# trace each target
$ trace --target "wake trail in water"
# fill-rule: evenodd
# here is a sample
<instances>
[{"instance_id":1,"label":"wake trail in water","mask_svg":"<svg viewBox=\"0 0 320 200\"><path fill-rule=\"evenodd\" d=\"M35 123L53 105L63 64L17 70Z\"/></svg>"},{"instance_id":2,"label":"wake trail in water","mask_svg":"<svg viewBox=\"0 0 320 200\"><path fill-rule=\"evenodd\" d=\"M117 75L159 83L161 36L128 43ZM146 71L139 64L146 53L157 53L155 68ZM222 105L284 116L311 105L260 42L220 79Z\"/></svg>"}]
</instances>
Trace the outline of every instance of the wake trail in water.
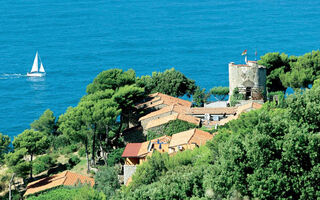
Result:
<instances>
[{"instance_id":1,"label":"wake trail in water","mask_svg":"<svg viewBox=\"0 0 320 200\"><path fill-rule=\"evenodd\" d=\"M26 77L26 75L14 73L13 74L9 74L3 73L5 74L0 74L0 79L14 79L24 77Z\"/></svg>"}]
</instances>

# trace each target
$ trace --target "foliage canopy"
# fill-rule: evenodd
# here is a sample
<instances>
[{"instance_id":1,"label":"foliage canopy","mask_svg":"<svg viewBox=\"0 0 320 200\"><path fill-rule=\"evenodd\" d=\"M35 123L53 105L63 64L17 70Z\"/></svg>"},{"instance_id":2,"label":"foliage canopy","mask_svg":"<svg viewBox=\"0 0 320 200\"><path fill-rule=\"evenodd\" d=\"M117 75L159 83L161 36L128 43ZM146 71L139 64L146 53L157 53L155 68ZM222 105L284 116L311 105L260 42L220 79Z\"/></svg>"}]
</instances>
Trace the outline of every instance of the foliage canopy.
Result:
<instances>
[{"instance_id":1,"label":"foliage canopy","mask_svg":"<svg viewBox=\"0 0 320 200\"><path fill-rule=\"evenodd\" d=\"M196 89L195 81L187 78L186 76L179 71L178 71L173 68L172 68L168 70L167 70L162 73L163 72L154 72L153 71L152 76L143 76L139 79L138 79L137 83L140 87L144 87L147 93L152 93L159 92L176 97L180 97L186 95L190 97L194 92Z\"/></svg>"}]
</instances>

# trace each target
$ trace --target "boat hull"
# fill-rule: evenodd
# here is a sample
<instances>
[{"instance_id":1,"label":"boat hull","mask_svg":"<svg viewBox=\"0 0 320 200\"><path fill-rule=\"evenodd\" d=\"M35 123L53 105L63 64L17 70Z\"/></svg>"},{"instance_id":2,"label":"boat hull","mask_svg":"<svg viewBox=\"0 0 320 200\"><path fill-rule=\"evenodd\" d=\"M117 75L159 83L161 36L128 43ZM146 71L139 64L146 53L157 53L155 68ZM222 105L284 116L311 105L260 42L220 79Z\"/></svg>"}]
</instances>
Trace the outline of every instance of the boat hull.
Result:
<instances>
[{"instance_id":1,"label":"boat hull","mask_svg":"<svg viewBox=\"0 0 320 200\"><path fill-rule=\"evenodd\" d=\"M27 76L30 77L41 77L45 76L45 73L27 73Z\"/></svg>"}]
</instances>

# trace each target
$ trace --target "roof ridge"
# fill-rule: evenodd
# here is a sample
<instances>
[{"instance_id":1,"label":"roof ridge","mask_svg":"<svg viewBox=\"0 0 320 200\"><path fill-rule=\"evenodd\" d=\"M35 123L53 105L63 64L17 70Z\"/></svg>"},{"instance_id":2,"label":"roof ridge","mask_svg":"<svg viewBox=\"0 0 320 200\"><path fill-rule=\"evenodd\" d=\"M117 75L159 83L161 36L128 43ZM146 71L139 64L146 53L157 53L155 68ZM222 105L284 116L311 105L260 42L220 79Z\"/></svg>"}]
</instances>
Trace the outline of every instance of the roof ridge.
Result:
<instances>
[{"instance_id":1,"label":"roof ridge","mask_svg":"<svg viewBox=\"0 0 320 200\"><path fill-rule=\"evenodd\" d=\"M196 130L196 128L193 128L193 131L191 132L193 132L191 136L187 142L189 143L189 142L195 134ZM192 129L191 128L191 130L192 130Z\"/></svg>"}]
</instances>

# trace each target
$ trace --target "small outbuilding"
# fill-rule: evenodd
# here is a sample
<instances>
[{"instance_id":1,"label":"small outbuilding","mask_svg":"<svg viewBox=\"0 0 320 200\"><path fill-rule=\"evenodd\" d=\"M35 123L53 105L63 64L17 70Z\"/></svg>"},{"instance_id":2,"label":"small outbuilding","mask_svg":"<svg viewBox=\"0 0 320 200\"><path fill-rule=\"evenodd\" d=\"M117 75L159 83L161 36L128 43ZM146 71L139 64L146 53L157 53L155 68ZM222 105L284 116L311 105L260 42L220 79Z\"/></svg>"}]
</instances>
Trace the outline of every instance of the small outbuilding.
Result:
<instances>
[{"instance_id":1,"label":"small outbuilding","mask_svg":"<svg viewBox=\"0 0 320 200\"><path fill-rule=\"evenodd\" d=\"M29 183L27 186L26 193L25 191L24 197L25 197L29 195L33 195L40 192L57 187L62 186L75 186L80 183L83 184L87 184L93 187L95 183L93 178L68 171L64 171L64 172L48 177Z\"/></svg>"}]
</instances>

